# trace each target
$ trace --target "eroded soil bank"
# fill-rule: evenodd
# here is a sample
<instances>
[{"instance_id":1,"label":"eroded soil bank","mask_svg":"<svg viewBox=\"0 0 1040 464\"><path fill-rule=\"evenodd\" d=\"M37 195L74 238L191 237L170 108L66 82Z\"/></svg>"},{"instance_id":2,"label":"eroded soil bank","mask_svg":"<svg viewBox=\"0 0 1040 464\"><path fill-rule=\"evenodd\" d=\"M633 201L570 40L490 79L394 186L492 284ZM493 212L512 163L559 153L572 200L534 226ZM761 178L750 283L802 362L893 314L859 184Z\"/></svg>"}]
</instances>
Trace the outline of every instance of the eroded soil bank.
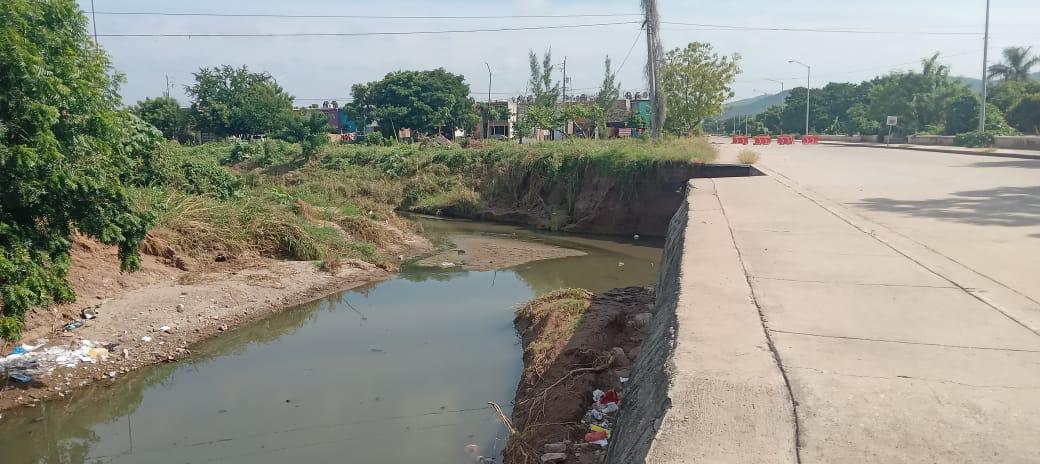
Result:
<instances>
[{"instance_id":1,"label":"eroded soil bank","mask_svg":"<svg viewBox=\"0 0 1040 464\"><path fill-rule=\"evenodd\" d=\"M518 310L515 325L521 337L524 350L524 368L517 390L512 417L513 423L519 433L511 437L505 451L504 462L520 464L550 462L599 463L604 450L600 444L586 443L585 438L590 431L590 422L608 425L615 420L617 413L607 413L604 420L590 421L586 415L594 403L593 394L595 390L620 392L623 403L625 383L630 375L631 365L639 356L640 347L650 320L654 298L652 289L645 287L626 287L595 294L576 289L564 289L533 300ZM543 456L553 460L543 462Z\"/></svg>"}]
</instances>

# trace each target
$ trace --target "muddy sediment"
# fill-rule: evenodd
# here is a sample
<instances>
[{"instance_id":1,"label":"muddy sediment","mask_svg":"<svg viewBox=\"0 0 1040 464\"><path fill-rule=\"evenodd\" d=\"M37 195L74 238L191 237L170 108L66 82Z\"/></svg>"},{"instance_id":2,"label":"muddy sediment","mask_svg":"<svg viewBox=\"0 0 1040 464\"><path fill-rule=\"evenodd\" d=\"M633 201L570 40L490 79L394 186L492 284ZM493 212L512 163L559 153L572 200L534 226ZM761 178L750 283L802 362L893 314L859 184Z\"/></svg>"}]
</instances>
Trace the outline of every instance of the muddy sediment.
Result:
<instances>
[{"instance_id":1,"label":"muddy sediment","mask_svg":"<svg viewBox=\"0 0 1040 464\"><path fill-rule=\"evenodd\" d=\"M582 251L541 243L516 240L517 239L482 236L460 236L452 239L453 246L449 249L423 259L417 262L418 265L436 267L457 267L465 270L482 271L502 269L538 260L572 257L586 255Z\"/></svg>"},{"instance_id":2,"label":"muddy sediment","mask_svg":"<svg viewBox=\"0 0 1040 464\"><path fill-rule=\"evenodd\" d=\"M594 406L593 394L595 390L620 392L622 405L627 378L631 375L631 363L640 356L639 352L651 315L654 291L644 287L627 287L596 294L574 289L561 290L534 300L518 310L515 323L524 348L524 368L515 398L512 421L519 433L511 437L505 451L503 462L517 464L540 463L545 454L562 451L567 460L555 462L594 463L600 461L605 449L600 445L584 442L591 429L586 413ZM617 413L607 414L606 422L615 421Z\"/></svg>"}]
</instances>

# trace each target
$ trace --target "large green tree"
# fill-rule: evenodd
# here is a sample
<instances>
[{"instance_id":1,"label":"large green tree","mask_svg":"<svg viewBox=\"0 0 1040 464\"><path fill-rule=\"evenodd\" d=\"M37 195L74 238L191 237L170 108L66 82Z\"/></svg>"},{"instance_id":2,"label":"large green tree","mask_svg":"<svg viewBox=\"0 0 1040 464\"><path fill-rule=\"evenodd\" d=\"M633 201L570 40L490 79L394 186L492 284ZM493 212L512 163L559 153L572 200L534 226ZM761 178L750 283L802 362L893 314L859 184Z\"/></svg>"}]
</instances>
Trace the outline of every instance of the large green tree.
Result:
<instances>
[{"instance_id":1,"label":"large green tree","mask_svg":"<svg viewBox=\"0 0 1040 464\"><path fill-rule=\"evenodd\" d=\"M529 78L528 89L533 97L533 101L526 114L529 123L535 129L554 130L564 122L564 116L558 105L561 94L560 83L553 80L553 68L551 49L545 52L541 61L533 50L529 50Z\"/></svg>"},{"instance_id":2,"label":"large green tree","mask_svg":"<svg viewBox=\"0 0 1040 464\"><path fill-rule=\"evenodd\" d=\"M660 89L668 103L668 115L664 127L667 131L678 134L687 134L699 128L705 119L722 112L723 102L734 95L731 86L736 75L740 73L739 62L740 56L736 54L727 57L714 53L711 44L694 42L682 48L673 49L667 53L665 63L661 66Z\"/></svg>"},{"instance_id":3,"label":"large green tree","mask_svg":"<svg viewBox=\"0 0 1040 464\"><path fill-rule=\"evenodd\" d=\"M618 100L620 95L620 88L621 84L617 82L615 70L612 69L612 63L610 57L606 56L604 62L604 75L602 83L594 101L594 105L590 112L593 117L596 124L597 132L600 138L606 138L608 134L607 125L607 116Z\"/></svg>"},{"instance_id":4,"label":"large green tree","mask_svg":"<svg viewBox=\"0 0 1040 464\"><path fill-rule=\"evenodd\" d=\"M276 80L268 73L257 73L249 71L246 66L239 68L224 65L217 67L200 69L195 75L195 83L187 88L188 94L193 98L192 109L197 126L200 130L220 136L263 134L276 130L284 119L285 113L292 110L292 97L279 86Z\"/></svg>"},{"instance_id":5,"label":"large green tree","mask_svg":"<svg viewBox=\"0 0 1040 464\"><path fill-rule=\"evenodd\" d=\"M165 97L148 98L138 102L131 108L132 112L146 122L160 130L166 138L184 141L190 138L191 124L189 113L182 108L175 98Z\"/></svg>"},{"instance_id":6,"label":"large green tree","mask_svg":"<svg viewBox=\"0 0 1040 464\"><path fill-rule=\"evenodd\" d=\"M912 134L920 131L937 132L942 131L950 105L955 99L972 92L963 84L949 78L949 68L939 62L939 53L923 60L921 72L914 71L893 73L876 80L870 91L870 99L869 114L872 119L884 121L887 115L899 116L897 132L901 134Z\"/></svg>"},{"instance_id":7,"label":"large green tree","mask_svg":"<svg viewBox=\"0 0 1040 464\"><path fill-rule=\"evenodd\" d=\"M397 129L408 128L421 134L441 133L451 138L455 128L471 128L479 122L479 117L474 110L473 101L469 98L470 88L465 82L463 76L450 73L442 68L428 71L398 71L387 74L382 80L353 86L352 91L353 100L348 106L351 113L363 118L364 122L377 121L384 135L393 136Z\"/></svg>"},{"instance_id":8,"label":"large green tree","mask_svg":"<svg viewBox=\"0 0 1040 464\"><path fill-rule=\"evenodd\" d=\"M21 331L25 311L32 306L74 300L74 291L67 280L71 235L75 230L109 244L118 245L122 269L130 271L140 267L139 247L152 218L132 210L123 182L130 177L136 152L155 148L161 134L120 107L119 77L113 73L109 59L87 34L87 19L73 0L4 0L0 13L0 338L15 339Z\"/></svg>"}]
</instances>

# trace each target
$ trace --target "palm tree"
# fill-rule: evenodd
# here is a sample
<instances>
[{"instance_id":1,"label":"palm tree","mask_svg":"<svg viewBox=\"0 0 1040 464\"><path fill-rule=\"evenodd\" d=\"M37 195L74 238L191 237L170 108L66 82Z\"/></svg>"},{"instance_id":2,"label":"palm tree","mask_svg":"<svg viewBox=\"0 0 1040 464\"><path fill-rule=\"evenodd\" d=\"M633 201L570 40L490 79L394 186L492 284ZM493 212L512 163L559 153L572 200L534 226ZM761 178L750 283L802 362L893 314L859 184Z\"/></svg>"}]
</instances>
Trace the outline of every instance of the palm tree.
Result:
<instances>
[{"instance_id":1,"label":"palm tree","mask_svg":"<svg viewBox=\"0 0 1040 464\"><path fill-rule=\"evenodd\" d=\"M989 66L989 72L992 78L999 78L1003 80L1014 81L1024 81L1029 80L1031 68L1040 64L1040 56L1030 56L1031 47L1009 47L1003 49L1004 62Z\"/></svg>"}]
</instances>

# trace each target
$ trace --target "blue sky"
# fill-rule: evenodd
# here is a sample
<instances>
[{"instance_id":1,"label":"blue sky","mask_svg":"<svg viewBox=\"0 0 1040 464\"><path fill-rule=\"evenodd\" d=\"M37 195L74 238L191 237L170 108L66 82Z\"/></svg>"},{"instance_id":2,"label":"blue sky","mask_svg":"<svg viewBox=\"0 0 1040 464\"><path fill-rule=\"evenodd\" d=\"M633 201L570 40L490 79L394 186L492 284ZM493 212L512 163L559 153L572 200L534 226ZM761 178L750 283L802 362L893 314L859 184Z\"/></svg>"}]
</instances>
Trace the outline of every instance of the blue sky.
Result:
<instances>
[{"instance_id":1,"label":"blue sky","mask_svg":"<svg viewBox=\"0 0 1040 464\"><path fill-rule=\"evenodd\" d=\"M619 74L624 90L644 90L642 71L646 58L646 47L637 23L589 28L439 35L314 38L100 38L118 70L128 76L122 92L127 103L164 92L166 74L173 83L172 95L184 101L182 86L191 82L193 72L202 66L229 64L270 72L299 102L348 97L351 84L376 80L392 70L444 68L467 77L475 96L486 98L488 76L485 60L492 68L494 98L523 93L527 79L527 51L551 48L557 63L567 56L567 72L577 93L594 93L602 78L604 55L609 54L617 67L632 49ZM663 24L662 37L666 50L694 41L711 42L720 53L741 53L743 71L734 86L738 98L779 90L779 85L766 79L784 79L787 87L805 84L804 69L787 63L793 58L813 65L813 87L832 81L858 81L894 70L914 67L919 59L939 50L956 75L980 76L984 0L876 0L872 2L821 0L712 2L696 0L660 0L662 21L720 25L802 28L844 28L874 30L978 33L974 35L837 34L800 32L711 30L701 27ZM229 0L211 1L93 0L97 12L132 11L425 16L609 14L638 13L638 0L621 1L549 0L387 0L380 2L346 0ZM634 16L583 18L496 19L310 19L119 16L101 14L97 16L98 33L201 33L413 31L597 23L639 20ZM1001 46L1034 44L1040 52L1040 36L1034 30L1040 7L1035 0L995 0L991 12L991 59L998 57ZM85 11L90 9L90 0L78 0Z\"/></svg>"}]
</instances>

